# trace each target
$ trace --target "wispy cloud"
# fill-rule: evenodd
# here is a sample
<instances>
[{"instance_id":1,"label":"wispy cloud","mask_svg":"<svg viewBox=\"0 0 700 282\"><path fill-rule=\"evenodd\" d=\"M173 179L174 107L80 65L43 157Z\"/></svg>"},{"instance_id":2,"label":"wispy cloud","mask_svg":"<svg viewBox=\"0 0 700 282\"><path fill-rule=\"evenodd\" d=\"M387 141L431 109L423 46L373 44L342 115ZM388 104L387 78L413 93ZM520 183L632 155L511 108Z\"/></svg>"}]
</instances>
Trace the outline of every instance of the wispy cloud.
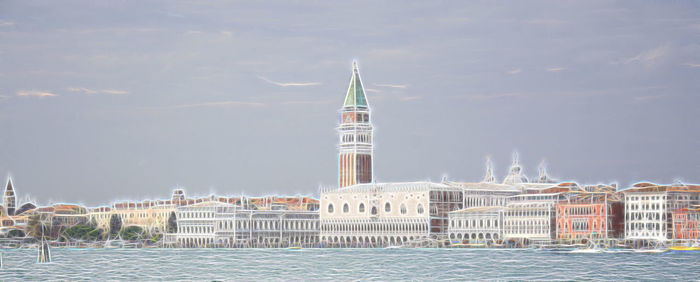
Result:
<instances>
[{"instance_id":1,"label":"wispy cloud","mask_svg":"<svg viewBox=\"0 0 700 282\"><path fill-rule=\"evenodd\" d=\"M262 76L258 76L260 79L268 83L279 86L284 87L294 86L295 87L314 86L322 84L319 82L280 82L274 81Z\"/></svg>"},{"instance_id":2,"label":"wispy cloud","mask_svg":"<svg viewBox=\"0 0 700 282\"><path fill-rule=\"evenodd\" d=\"M545 69L547 70L545 71L550 72L557 72L562 71L567 69L563 67L550 67Z\"/></svg>"},{"instance_id":3,"label":"wispy cloud","mask_svg":"<svg viewBox=\"0 0 700 282\"><path fill-rule=\"evenodd\" d=\"M215 102L211 102L197 103L176 105L156 107L149 107L144 109L149 110L167 110L186 109L190 108L211 107L225 107L240 106L257 107L261 107L266 105L263 103L255 102L233 101L219 101Z\"/></svg>"},{"instance_id":4,"label":"wispy cloud","mask_svg":"<svg viewBox=\"0 0 700 282\"><path fill-rule=\"evenodd\" d=\"M643 63L647 64L652 62L664 56L668 53L669 49L669 45L665 45L646 51L642 52L635 56L627 59L625 61L626 64L633 63Z\"/></svg>"},{"instance_id":5,"label":"wispy cloud","mask_svg":"<svg viewBox=\"0 0 700 282\"><path fill-rule=\"evenodd\" d=\"M230 31L221 31L220 34L225 37L232 37L233 35L234 34Z\"/></svg>"},{"instance_id":6,"label":"wispy cloud","mask_svg":"<svg viewBox=\"0 0 700 282\"><path fill-rule=\"evenodd\" d=\"M294 100L292 101L288 101L282 102L282 104L287 105L320 105L329 104L338 101L332 100Z\"/></svg>"},{"instance_id":7,"label":"wispy cloud","mask_svg":"<svg viewBox=\"0 0 700 282\"><path fill-rule=\"evenodd\" d=\"M408 85L398 84L375 84L375 86L382 87L387 87L394 88L405 89L409 86Z\"/></svg>"},{"instance_id":8,"label":"wispy cloud","mask_svg":"<svg viewBox=\"0 0 700 282\"><path fill-rule=\"evenodd\" d=\"M655 100L666 96L668 95L649 95L645 96L640 96L634 97L634 100L637 102L644 102L652 100Z\"/></svg>"},{"instance_id":9,"label":"wispy cloud","mask_svg":"<svg viewBox=\"0 0 700 282\"><path fill-rule=\"evenodd\" d=\"M49 92L45 91L27 90L21 90L16 93L18 95L16 96L29 97L55 97L59 95Z\"/></svg>"},{"instance_id":10,"label":"wispy cloud","mask_svg":"<svg viewBox=\"0 0 700 282\"><path fill-rule=\"evenodd\" d=\"M365 91L368 92L381 93L382 91L376 89L368 88L364 88Z\"/></svg>"},{"instance_id":11,"label":"wispy cloud","mask_svg":"<svg viewBox=\"0 0 700 282\"><path fill-rule=\"evenodd\" d=\"M15 24L14 22L10 21L4 21L0 20L0 27L7 27L14 26Z\"/></svg>"},{"instance_id":12,"label":"wispy cloud","mask_svg":"<svg viewBox=\"0 0 700 282\"><path fill-rule=\"evenodd\" d=\"M524 22L530 24L543 25L560 25L566 23L566 21L556 19L552 19L540 18L538 19L533 19L527 20Z\"/></svg>"},{"instance_id":13,"label":"wispy cloud","mask_svg":"<svg viewBox=\"0 0 700 282\"><path fill-rule=\"evenodd\" d=\"M91 95L94 94L101 94L120 95L129 94L129 92L124 90L110 89L91 89L83 87L71 87L66 89L72 92L80 92Z\"/></svg>"},{"instance_id":14,"label":"wispy cloud","mask_svg":"<svg viewBox=\"0 0 700 282\"><path fill-rule=\"evenodd\" d=\"M683 64L683 65L695 68L700 68L700 63L687 63Z\"/></svg>"},{"instance_id":15,"label":"wispy cloud","mask_svg":"<svg viewBox=\"0 0 700 282\"><path fill-rule=\"evenodd\" d=\"M467 96L468 99L475 100L491 100L500 98L513 97L522 95L519 93L510 92L509 93L489 94L479 94L471 95Z\"/></svg>"},{"instance_id":16,"label":"wispy cloud","mask_svg":"<svg viewBox=\"0 0 700 282\"><path fill-rule=\"evenodd\" d=\"M521 73L523 71L519 68L515 69L514 69L507 71L507 74L513 75Z\"/></svg>"},{"instance_id":17,"label":"wispy cloud","mask_svg":"<svg viewBox=\"0 0 700 282\"><path fill-rule=\"evenodd\" d=\"M399 100L404 102L407 101L412 101L420 99L420 97L418 96L406 96L408 97L403 97L399 98Z\"/></svg>"}]
</instances>

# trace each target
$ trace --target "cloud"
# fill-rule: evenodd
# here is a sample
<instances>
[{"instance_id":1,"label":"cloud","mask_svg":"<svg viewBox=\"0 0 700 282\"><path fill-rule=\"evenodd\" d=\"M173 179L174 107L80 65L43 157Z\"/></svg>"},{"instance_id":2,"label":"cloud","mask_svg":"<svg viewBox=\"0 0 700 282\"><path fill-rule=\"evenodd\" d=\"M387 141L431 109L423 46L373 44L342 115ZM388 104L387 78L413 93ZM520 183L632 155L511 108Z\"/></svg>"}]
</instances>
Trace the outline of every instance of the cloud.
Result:
<instances>
[{"instance_id":1,"label":"cloud","mask_svg":"<svg viewBox=\"0 0 700 282\"><path fill-rule=\"evenodd\" d=\"M626 64L633 63L644 63L646 64L651 63L664 56L668 53L669 47L668 45L664 45L647 51L642 52L635 56L627 59L625 61Z\"/></svg>"},{"instance_id":2,"label":"cloud","mask_svg":"<svg viewBox=\"0 0 700 282\"><path fill-rule=\"evenodd\" d=\"M179 109L183 109L205 107L220 107L241 106L258 107L265 106L265 104L256 102L231 101L219 101L217 102L210 102L187 104L177 105L158 107L151 107L145 109L152 110L160 110Z\"/></svg>"},{"instance_id":3,"label":"cloud","mask_svg":"<svg viewBox=\"0 0 700 282\"><path fill-rule=\"evenodd\" d=\"M368 92L381 93L382 91L376 89L368 88L364 88L365 91Z\"/></svg>"},{"instance_id":4,"label":"cloud","mask_svg":"<svg viewBox=\"0 0 700 282\"><path fill-rule=\"evenodd\" d=\"M402 89L406 89L408 87L407 85L397 84L375 84L375 86L382 87L397 88Z\"/></svg>"},{"instance_id":5,"label":"cloud","mask_svg":"<svg viewBox=\"0 0 700 282\"><path fill-rule=\"evenodd\" d=\"M686 63L682 65L688 66L694 68L700 68L700 63Z\"/></svg>"},{"instance_id":6,"label":"cloud","mask_svg":"<svg viewBox=\"0 0 700 282\"><path fill-rule=\"evenodd\" d=\"M120 95L129 94L129 92L124 90L110 89L104 89L100 90L94 89L90 89L83 87L71 87L66 89L73 92L80 92L91 95L94 94L101 94Z\"/></svg>"},{"instance_id":7,"label":"cloud","mask_svg":"<svg viewBox=\"0 0 700 282\"><path fill-rule=\"evenodd\" d=\"M406 101L411 101L420 99L420 97L416 96L408 96L406 97L402 97L398 100L405 102Z\"/></svg>"},{"instance_id":8,"label":"cloud","mask_svg":"<svg viewBox=\"0 0 700 282\"><path fill-rule=\"evenodd\" d=\"M513 69L509 71L507 71L507 74L513 75L521 73L523 71L519 68L517 69Z\"/></svg>"},{"instance_id":9,"label":"cloud","mask_svg":"<svg viewBox=\"0 0 700 282\"><path fill-rule=\"evenodd\" d=\"M221 31L220 34L225 37L232 37L233 35L234 34L230 31Z\"/></svg>"},{"instance_id":10,"label":"cloud","mask_svg":"<svg viewBox=\"0 0 700 282\"><path fill-rule=\"evenodd\" d=\"M17 92L17 96L28 97L42 97L40 98L47 97L55 97L59 95L53 93L44 91L28 90L21 90Z\"/></svg>"},{"instance_id":11,"label":"cloud","mask_svg":"<svg viewBox=\"0 0 700 282\"><path fill-rule=\"evenodd\" d=\"M513 97L522 95L519 93L508 92L510 93L490 94L479 94L471 95L467 96L468 99L475 100L491 100L500 98Z\"/></svg>"},{"instance_id":12,"label":"cloud","mask_svg":"<svg viewBox=\"0 0 700 282\"><path fill-rule=\"evenodd\" d=\"M640 96L634 97L634 100L637 102L644 102L652 100L655 100L666 96L668 95L649 95L645 96Z\"/></svg>"},{"instance_id":13,"label":"cloud","mask_svg":"<svg viewBox=\"0 0 700 282\"><path fill-rule=\"evenodd\" d=\"M274 81L262 76L258 76L260 79L271 84L283 87L296 86L294 87L314 86L322 84L319 82L286 82L286 83Z\"/></svg>"},{"instance_id":14,"label":"cloud","mask_svg":"<svg viewBox=\"0 0 700 282\"><path fill-rule=\"evenodd\" d=\"M527 20L524 22L530 24L545 25L560 25L566 23L566 21L554 19L532 19L531 20Z\"/></svg>"},{"instance_id":15,"label":"cloud","mask_svg":"<svg viewBox=\"0 0 700 282\"><path fill-rule=\"evenodd\" d=\"M566 68L560 67L550 67L545 69L547 70L545 71L550 72L557 72L561 71L566 70Z\"/></svg>"},{"instance_id":16,"label":"cloud","mask_svg":"<svg viewBox=\"0 0 700 282\"><path fill-rule=\"evenodd\" d=\"M10 21L0 21L0 27L7 27L14 26L15 24L14 22Z\"/></svg>"},{"instance_id":17,"label":"cloud","mask_svg":"<svg viewBox=\"0 0 700 282\"><path fill-rule=\"evenodd\" d=\"M338 101L332 100L312 100L308 101L304 100L297 100L293 101L286 101L281 104L290 105L320 105L333 103Z\"/></svg>"}]
</instances>

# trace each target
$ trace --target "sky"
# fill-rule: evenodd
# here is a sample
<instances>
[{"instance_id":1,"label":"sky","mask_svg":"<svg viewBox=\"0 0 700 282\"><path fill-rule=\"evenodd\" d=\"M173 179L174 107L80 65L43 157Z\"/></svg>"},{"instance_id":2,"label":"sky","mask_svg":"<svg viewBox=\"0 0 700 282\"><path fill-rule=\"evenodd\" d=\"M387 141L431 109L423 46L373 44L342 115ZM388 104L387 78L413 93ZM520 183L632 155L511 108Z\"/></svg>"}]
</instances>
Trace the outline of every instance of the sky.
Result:
<instances>
[{"instance_id":1,"label":"sky","mask_svg":"<svg viewBox=\"0 0 700 282\"><path fill-rule=\"evenodd\" d=\"M115 200L169 198L173 187L185 188L188 195L267 195L318 195L318 187L337 185L336 125L355 59L358 63L373 115L375 131L374 176L377 182L439 180L444 176L453 181L481 181L487 156L493 160L498 181L505 177L513 152L518 151L526 176L536 177L538 164L545 160L552 177L586 184L613 183L625 188L639 181L700 183L700 1L263 1L0 1L0 174L11 175L19 198L40 203L63 202L103 205Z\"/></svg>"}]
</instances>

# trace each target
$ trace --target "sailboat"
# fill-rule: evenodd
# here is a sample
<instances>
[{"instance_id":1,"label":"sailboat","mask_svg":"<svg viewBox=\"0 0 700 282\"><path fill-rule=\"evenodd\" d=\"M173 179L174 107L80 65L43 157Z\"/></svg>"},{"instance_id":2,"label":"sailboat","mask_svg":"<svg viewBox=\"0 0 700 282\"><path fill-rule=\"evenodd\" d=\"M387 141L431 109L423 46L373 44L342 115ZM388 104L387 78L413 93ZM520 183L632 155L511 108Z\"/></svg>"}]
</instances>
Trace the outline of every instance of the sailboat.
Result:
<instances>
[{"instance_id":1,"label":"sailboat","mask_svg":"<svg viewBox=\"0 0 700 282\"><path fill-rule=\"evenodd\" d=\"M49 245L44 236L42 234L42 238L38 246L37 264L38 263L50 263L51 261L51 254Z\"/></svg>"}]
</instances>

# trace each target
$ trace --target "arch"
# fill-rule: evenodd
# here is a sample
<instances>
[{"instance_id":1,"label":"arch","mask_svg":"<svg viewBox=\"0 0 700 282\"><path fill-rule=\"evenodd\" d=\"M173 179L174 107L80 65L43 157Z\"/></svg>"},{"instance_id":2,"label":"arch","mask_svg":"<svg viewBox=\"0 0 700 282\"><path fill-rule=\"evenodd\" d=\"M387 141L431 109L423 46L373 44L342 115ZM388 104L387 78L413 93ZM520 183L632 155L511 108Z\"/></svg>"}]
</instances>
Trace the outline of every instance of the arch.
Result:
<instances>
[{"instance_id":1,"label":"arch","mask_svg":"<svg viewBox=\"0 0 700 282\"><path fill-rule=\"evenodd\" d=\"M420 202L417 206L417 213L419 214L423 214L424 212L424 208L422 204Z\"/></svg>"},{"instance_id":2,"label":"arch","mask_svg":"<svg viewBox=\"0 0 700 282\"><path fill-rule=\"evenodd\" d=\"M329 205L328 203L327 212L329 213L333 213L334 211L334 207L332 203L330 203Z\"/></svg>"},{"instance_id":3,"label":"arch","mask_svg":"<svg viewBox=\"0 0 700 282\"><path fill-rule=\"evenodd\" d=\"M377 215L378 212L376 207L374 205L371 210L371 214L373 215Z\"/></svg>"},{"instance_id":4,"label":"arch","mask_svg":"<svg viewBox=\"0 0 700 282\"><path fill-rule=\"evenodd\" d=\"M390 202L386 202L385 205L384 209L387 213L391 212L391 206Z\"/></svg>"},{"instance_id":5,"label":"arch","mask_svg":"<svg viewBox=\"0 0 700 282\"><path fill-rule=\"evenodd\" d=\"M343 213L348 213L349 211L349 207L348 203L345 203L343 206Z\"/></svg>"},{"instance_id":6,"label":"arch","mask_svg":"<svg viewBox=\"0 0 700 282\"><path fill-rule=\"evenodd\" d=\"M406 203L402 203L400 207L400 213L403 215L407 214L407 208L405 204Z\"/></svg>"},{"instance_id":7,"label":"arch","mask_svg":"<svg viewBox=\"0 0 700 282\"><path fill-rule=\"evenodd\" d=\"M364 213L365 211L365 205L364 203L360 203L358 209L358 210L360 213Z\"/></svg>"}]
</instances>

